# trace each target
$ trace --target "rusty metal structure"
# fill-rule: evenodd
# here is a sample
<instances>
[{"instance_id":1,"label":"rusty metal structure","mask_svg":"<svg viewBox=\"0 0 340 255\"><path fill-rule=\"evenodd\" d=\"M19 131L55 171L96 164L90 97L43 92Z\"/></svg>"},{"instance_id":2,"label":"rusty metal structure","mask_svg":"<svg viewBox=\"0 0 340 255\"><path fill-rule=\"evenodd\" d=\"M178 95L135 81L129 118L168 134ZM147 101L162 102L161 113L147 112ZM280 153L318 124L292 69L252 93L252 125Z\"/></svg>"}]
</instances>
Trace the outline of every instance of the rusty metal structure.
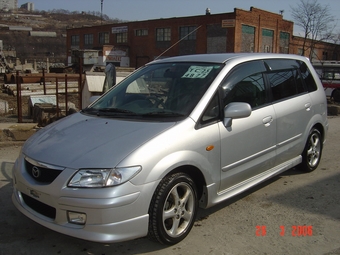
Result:
<instances>
[{"instance_id":1,"label":"rusty metal structure","mask_svg":"<svg viewBox=\"0 0 340 255\"><path fill-rule=\"evenodd\" d=\"M22 108L22 84L29 83L41 83L43 91L42 95L47 95L46 83L51 82L55 83L55 89L56 103L55 107L52 107L52 111L54 111L57 119L61 118L61 109L59 103L62 96L64 96L65 104L65 115L69 115L68 106L68 98L70 94L76 94L78 101L77 109L81 109L82 101L82 91L83 87L84 75L80 73L80 74L54 73L45 73L44 69L42 73L32 74L21 74L17 71L15 75L13 74L6 74L4 78L8 80L5 81L13 83L13 80L16 84L16 88L17 92L16 95L17 99L17 103L18 123L23 123ZM70 81L74 81L78 82L78 88L77 92L68 92L68 84ZM63 92L61 92L59 87L61 82L63 82L64 86ZM51 111L51 106L46 106L46 111ZM44 107L43 105L40 107Z\"/></svg>"}]
</instances>

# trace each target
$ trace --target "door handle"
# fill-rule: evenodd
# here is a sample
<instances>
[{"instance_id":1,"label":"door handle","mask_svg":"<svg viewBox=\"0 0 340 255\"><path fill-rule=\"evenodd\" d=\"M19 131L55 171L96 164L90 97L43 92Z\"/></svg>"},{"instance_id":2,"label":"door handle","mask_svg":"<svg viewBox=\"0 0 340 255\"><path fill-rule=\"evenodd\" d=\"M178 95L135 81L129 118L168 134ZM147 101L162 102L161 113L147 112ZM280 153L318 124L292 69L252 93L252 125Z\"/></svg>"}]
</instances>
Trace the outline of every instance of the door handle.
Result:
<instances>
[{"instance_id":1,"label":"door handle","mask_svg":"<svg viewBox=\"0 0 340 255\"><path fill-rule=\"evenodd\" d=\"M306 111L310 111L311 109L311 103L306 103L305 106Z\"/></svg>"},{"instance_id":2,"label":"door handle","mask_svg":"<svg viewBox=\"0 0 340 255\"><path fill-rule=\"evenodd\" d=\"M268 116L264 118L263 117L263 121L262 119L264 125L267 127L270 126L271 122L273 121L273 117L272 116Z\"/></svg>"}]
</instances>

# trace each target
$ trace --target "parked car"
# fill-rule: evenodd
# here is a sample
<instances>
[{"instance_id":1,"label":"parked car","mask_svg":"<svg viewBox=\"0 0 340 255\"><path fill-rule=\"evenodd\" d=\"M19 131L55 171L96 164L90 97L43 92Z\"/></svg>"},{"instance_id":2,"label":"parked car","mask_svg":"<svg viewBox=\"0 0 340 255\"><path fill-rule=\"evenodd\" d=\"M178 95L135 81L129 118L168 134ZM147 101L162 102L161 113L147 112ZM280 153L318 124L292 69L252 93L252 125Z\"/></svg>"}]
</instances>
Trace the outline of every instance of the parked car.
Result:
<instances>
[{"instance_id":1,"label":"parked car","mask_svg":"<svg viewBox=\"0 0 340 255\"><path fill-rule=\"evenodd\" d=\"M154 61L139 69L80 112L69 116L40 130L25 143L13 169L14 190L12 199L16 207L25 215L44 226L64 234L96 242L116 242L146 236L165 244L176 244L188 235L194 223L198 208L208 208L293 167L297 166L308 172L315 170L319 164L328 129L326 97L318 76L308 60L300 55L259 54L206 54L175 57Z\"/></svg>"}]
</instances>

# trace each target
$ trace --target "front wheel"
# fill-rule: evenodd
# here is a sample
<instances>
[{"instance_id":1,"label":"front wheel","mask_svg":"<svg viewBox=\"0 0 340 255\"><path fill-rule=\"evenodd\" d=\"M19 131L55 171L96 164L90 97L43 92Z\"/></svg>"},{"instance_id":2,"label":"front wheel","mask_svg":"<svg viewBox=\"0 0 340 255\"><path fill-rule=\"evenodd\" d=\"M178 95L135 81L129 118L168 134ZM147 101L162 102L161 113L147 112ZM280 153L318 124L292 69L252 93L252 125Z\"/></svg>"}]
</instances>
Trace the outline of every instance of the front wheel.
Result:
<instances>
[{"instance_id":1,"label":"front wheel","mask_svg":"<svg viewBox=\"0 0 340 255\"><path fill-rule=\"evenodd\" d=\"M315 170L318 166L320 162L322 153L322 138L320 133L316 128L312 129L308 137L308 139L303 152L302 157L301 169L307 172L310 172Z\"/></svg>"},{"instance_id":2,"label":"front wheel","mask_svg":"<svg viewBox=\"0 0 340 255\"><path fill-rule=\"evenodd\" d=\"M163 179L158 186L153 196L149 210L149 237L161 243L170 245L178 243L186 237L190 231L194 223L196 216L198 205L197 192L196 187L192 179L187 175L183 173L177 173L168 176Z\"/></svg>"}]
</instances>

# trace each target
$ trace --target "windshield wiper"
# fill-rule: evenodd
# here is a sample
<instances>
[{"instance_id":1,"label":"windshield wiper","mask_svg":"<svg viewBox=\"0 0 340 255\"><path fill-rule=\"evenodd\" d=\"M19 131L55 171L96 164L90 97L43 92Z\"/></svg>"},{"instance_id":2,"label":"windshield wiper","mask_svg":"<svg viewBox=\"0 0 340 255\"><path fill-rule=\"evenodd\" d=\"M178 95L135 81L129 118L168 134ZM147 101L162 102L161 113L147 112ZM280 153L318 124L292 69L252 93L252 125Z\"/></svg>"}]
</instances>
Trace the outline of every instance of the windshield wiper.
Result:
<instances>
[{"instance_id":1,"label":"windshield wiper","mask_svg":"<svg viewBox=\"0 0 340 255\"><path fill-rule=\"evenodd\" d=\"M116 115L123 116L134 116L137 114L129 110L116 108L100 108L99 110L98 108L96 112L97 116L109 116Z\"/></svg>"},{"instance_id":2,"label":"windshield wiper","mask_svg":"<svg viewBox=\"0 0 340 255\"><path fill-rule=\"evenodd\" d=\"M150 117L148 116L157 117L182 117L186 115L178 113L177 112L165 111L154 111L156 112L151 112L143 114L141 115L144 117Z\"/></svg>"},{"instance_id":3,"label":"windshield wiper","mask_svg":"<svg viewBox=\"0 0 340 255\"><path fill-rule=\"evenodd\" d=\"M118 113L130 113L135 114L135 113L129 110L117 108L102 108L98 109L98 112L103 112Z\"/></svg>"}]
</instances>

